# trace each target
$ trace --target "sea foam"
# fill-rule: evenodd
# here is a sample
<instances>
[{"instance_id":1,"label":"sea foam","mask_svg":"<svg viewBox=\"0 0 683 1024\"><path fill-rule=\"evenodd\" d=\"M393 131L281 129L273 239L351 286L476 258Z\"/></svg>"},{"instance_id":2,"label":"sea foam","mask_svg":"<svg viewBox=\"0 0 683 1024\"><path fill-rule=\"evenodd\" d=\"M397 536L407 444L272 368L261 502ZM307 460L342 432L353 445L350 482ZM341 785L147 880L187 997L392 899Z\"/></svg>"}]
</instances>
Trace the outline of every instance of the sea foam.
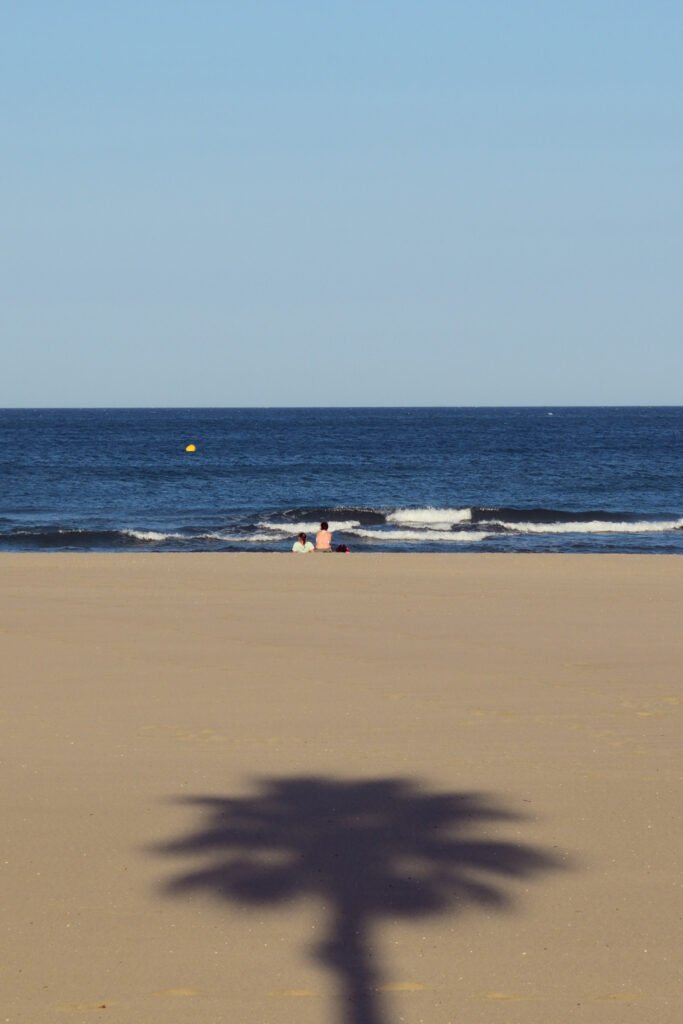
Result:
<instances>
[{"instance_id":1,"label":"sea foam","mask_svg":"<svg viewBox=\"0 0 683 1024\"><path fill-rule=\"evenodd\" d=\"M449 543L474 543L486 539L491 534L480 531L462 531L429 529L417 529L413 530L407 529L377 530L362 528L357 528L350 531L353 535L363 538L377 540L392 544L394 541L427 543L437 541Z\"/></svg>"},{"instance_id":2,"label":"sea foam","mask_svg":"<svg viewBox=\"0 0 683 1024\"><path fill-rule=\"evenodd\" d=\"M581 521L556 523L514 522L507 522L503 520L488 520L487 524L501 528L512 533L541 534L605 534L609 533L618 534L635 534L653 532L667 532L683 528L683 519L664 521L645 521L633 522L623 521L619 522L598 520L586 522Z\"/></svg>"},{"instance_id":3,"label":"sea foam","mask_svg":"<svg viewBox=\"0 0 683 1024\"><path fill-rule=\"evenodd\" d=\"M261 521L256 525L262 529L271 531L286 536L295 536L302 532L309 534L314 534L320 529L320 522L307 522L289 523ZM328 525L330 532L348 532L361 525L358 520L339 521L335 522L330 520Z\"/></svg>"},{"instance_id":4,"label":"sea foam","mask_svg":"<svg viewBox=\"0 0 683 1024\"><path fill-rule=\"evenodd\" d=\"M386 515L387 522L408 526L416 526L439 530L447 529L453 525L471 521L472 515L470 508L445 508L426 507L417 509L405 508L398 509Z\"/></svg>"},{"instance_id":5,"label":"sea foam","mask_svg":"<svg viewBox=\"0 0 683 1024\"><path fill-rule=\"evenodd\" d=\"M167 533L150 530L123 529L121 533L136 540L146 542L161 542L172 539L184 539L182 534L176 533Z\"/></svg>"}]
</instances>

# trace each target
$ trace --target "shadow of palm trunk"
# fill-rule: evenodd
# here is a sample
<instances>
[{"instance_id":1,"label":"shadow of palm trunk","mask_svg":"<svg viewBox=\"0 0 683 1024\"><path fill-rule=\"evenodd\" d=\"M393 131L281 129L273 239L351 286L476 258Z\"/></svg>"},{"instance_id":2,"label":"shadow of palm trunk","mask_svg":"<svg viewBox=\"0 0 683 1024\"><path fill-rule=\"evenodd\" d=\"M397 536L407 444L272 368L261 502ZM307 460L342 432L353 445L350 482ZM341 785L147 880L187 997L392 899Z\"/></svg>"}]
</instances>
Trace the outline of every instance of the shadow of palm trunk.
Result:
<instances>
[{"instance_id":1,"label":"shadow of palm trunk","mask_svg":"<svg viewBox=\"0 0 683 1024\"><path fill-rule=\"evenodd\" d=\"M341 899L337 903L330 922L330 940L320 951L320 959L336 973L340 986L340 1024L384 1024L378 992L379 974L374 967L369 935L370 927L362 914L356 912L348 901Z\"/></svg>"}]
</instances>

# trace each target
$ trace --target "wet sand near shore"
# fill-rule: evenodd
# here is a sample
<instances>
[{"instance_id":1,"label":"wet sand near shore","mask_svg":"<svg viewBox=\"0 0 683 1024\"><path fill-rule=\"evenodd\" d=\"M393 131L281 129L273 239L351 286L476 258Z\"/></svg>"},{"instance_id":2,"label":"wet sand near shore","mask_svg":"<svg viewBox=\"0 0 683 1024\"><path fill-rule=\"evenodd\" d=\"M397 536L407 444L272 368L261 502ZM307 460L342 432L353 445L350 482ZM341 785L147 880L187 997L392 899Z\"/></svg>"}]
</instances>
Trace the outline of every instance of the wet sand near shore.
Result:
<instances>
[{"instance_id":1,"label":"wet sand near shore","mask_svg":"<svg viewBox=\"0 0 683 1024\"><path fill-rule=\"evenodd\" d=\"M0 556L0 628L2 640L2 940L0 954L1 1021L43 1024L105 1020L119 1024L462 1024L678 1022L683 1004L681 871L683 747L683 561L673 556L521 555L359 555L333 557L254 554L44 554Z\"/></svg>"}]
</instances>

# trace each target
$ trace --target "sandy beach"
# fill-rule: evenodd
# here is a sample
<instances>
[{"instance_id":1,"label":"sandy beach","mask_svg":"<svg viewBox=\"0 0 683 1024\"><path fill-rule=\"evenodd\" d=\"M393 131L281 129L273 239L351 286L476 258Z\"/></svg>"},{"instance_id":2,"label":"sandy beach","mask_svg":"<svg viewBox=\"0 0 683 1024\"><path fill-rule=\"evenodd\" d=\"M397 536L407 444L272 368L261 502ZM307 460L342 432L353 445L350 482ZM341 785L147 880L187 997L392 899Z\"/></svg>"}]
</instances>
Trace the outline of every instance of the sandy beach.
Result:
<instances>
[{"instance_id":1,"label":"sandy beach","mask_svg":"<svg viewBox=\"0 0 683 1024\"><path fill-rule=\"evenodd\" d=\"M117 1024L484 1024L678 1022L683 1004L680 952L683 931L680 870L683 672L683 562L676 557L519 555L121 555L21 554L0 557L2 654L2 1021L30 1024L107 1020Z\"/></svg>"}]
</instances>

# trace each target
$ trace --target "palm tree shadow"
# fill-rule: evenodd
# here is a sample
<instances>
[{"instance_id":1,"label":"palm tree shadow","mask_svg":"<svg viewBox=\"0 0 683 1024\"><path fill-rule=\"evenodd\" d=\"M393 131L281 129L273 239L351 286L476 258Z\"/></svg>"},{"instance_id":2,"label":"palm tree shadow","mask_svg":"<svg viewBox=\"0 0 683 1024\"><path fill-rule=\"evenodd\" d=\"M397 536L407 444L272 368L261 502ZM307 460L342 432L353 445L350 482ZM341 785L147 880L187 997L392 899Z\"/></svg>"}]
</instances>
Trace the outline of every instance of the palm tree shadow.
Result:
<instances>
[{"instance_id":1,"label":"palm tree shadow","mask_svg":"<svg viewBox=\"0 0 683 1024\"><path fill-rule=\"evenodd\" d=\"M317 894L330 909L327 939L314 952L337 975L341 989L342 1021L346 1024L385 1024L378 993L380 978L370 941L371 925L384 916L416 917L476 905L503 910L512 903L505 887L506 879L526 878L562 865L551 853L517 843L494 840L476 832L478 826L522 820L520 816L481 795L469 793L438 794L425 792L410 780L343 781L321 777L263 778L255 795L235 798L188 797L181 800L201 810L204 818L195 832L154 849L169 856L195 854L207 860L202 867L173 877L163 891L176 895L204 889L221 899L249 905L277 904L305 894Z\"/></svg>"}]
</instances>

